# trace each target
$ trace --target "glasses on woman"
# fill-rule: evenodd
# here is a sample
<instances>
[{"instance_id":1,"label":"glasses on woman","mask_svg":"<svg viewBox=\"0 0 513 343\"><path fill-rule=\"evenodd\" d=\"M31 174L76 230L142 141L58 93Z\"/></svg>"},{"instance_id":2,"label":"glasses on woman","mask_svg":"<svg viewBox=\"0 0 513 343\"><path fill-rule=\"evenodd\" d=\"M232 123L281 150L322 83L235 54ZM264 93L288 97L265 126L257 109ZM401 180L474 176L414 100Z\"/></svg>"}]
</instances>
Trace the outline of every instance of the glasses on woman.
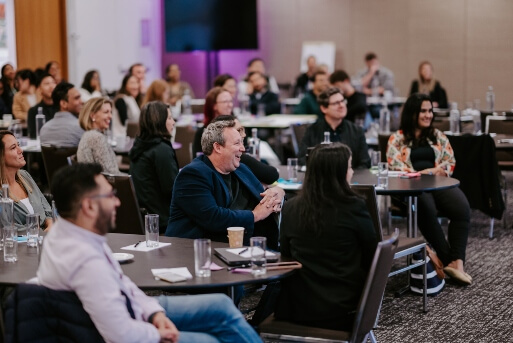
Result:
<instances>
[{"instance_id":1,"label":"glasses on woman","mask_svg":"<svg viewBox=\"0 0 513 343\"><path fill-rule=\"evenodd\" d=\"M342 99L344 100L341 100L329 103L329 106L339 106L343 104L345 105L347 104L347 100L346 99Z\"/></svg>"}]
</instances>

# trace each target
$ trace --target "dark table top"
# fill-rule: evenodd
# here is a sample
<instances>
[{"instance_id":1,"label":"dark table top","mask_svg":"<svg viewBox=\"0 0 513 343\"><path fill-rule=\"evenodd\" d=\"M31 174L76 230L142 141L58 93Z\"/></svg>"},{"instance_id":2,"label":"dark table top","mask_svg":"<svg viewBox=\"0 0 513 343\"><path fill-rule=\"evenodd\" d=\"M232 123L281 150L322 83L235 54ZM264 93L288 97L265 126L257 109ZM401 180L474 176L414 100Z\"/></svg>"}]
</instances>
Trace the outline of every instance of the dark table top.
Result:
<instances>
[{"instance_id":1,"label":"dark table top","mask_svg":"<svg viewBox=\"0 0 513 343\"><path fill-rule=\"evenodd\" d=\"M402 195L407 196L419 194L423 192L427 192L452 188L459 186L459 180L448 177L425 175L420 175L422 176L409 179L405 179L397 177L389 177L388 188L384 189L377 188L375 193L383 195ZM351 184L373 185L377 185L377 175L373 174L369 169L355 169ZM286 178L287 176L287 166L280 166L279 168L280 176ZM304 179L305 173L299 171L298 177L301 182Z\"/></svg>"},{"instance_id":2,"label":"dark table top","mask_svg":"<svg viewBox=\"0 0 513 343\"><path fill-rule=\"evenodd\" d=\"M144 235L136 235L111 233L107 236L109 245L114 253L120 252L133 254L135 259L121 265L124 272L138 287L145 290L154 289L178 291L182 291L223 287L253 283L263 283L282 278L292 274L295 270L289 269L270 271L263 277L255 277L250 274L238 274L227 271L226 265L214 255L214 248L223 247L228 247L227 243L212 242L212 261L225 268L221 270L212 272L210 278L195 278L194 273L194 263L193 240L180 238L160 237L160 242L171 242L171 245L148 252L122 250L119 248L144 240ZM3 262L3 254L0 260L0 284L7 285L15 285L26 281L36 276L39 248L28 248L26 243L18 243L18 261L14 263ZM172 284L164 281L155 280L151 272L151 268L173 268L175 267L187 267L193 276L192 280Z\"/></svg>"}]
</instances>

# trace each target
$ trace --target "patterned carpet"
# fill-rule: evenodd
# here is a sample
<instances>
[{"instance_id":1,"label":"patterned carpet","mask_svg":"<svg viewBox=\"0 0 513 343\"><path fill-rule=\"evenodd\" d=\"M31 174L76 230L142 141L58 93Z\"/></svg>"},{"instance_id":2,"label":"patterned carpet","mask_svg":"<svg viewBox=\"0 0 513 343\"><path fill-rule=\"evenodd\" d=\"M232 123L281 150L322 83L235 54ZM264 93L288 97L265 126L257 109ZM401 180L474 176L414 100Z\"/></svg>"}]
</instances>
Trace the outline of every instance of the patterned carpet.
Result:
<instances>
[{"instance_id":1,"label":"patterned carpet","mask_svg":"<svg viewBox=\"0 0 513 343\"><path fill-rule=\"evenodd\" d=\"M428 313L422 313L422 297L409 293L399 298L394 298L394 292L406 284L407 279L402 274L389 279L386 291L378 327L375 332L378 342L513 342L513 251L513 230L511 226L513 219L509 209L513 209L513 197L511 193L513 186L513 172L505 172L508 185L510 191L506 213L508 228L503 228L503 221L495 221L495 232L493 240L488 239L489 218L478 211L472 211L471 226L467 250L466 270L473 278L473 284L463 288L448 281L444 290L437 296L428 298ZM241 305L241 309L255 305L260 291L247 295ZM393 224L401 229L401 234L405 234L405 220L399 220Z\"/></svg>"}]
</instances>

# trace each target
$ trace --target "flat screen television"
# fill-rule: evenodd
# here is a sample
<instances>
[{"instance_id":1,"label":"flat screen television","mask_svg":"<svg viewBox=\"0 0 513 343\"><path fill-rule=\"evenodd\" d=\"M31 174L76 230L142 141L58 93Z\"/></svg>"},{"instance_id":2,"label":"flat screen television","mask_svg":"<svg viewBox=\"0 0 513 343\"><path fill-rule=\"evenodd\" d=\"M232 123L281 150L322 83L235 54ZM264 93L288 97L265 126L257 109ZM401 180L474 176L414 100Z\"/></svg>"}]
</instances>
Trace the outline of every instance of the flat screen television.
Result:
<instances>
[{"instance_id":1,"label":"flat screen television","mask_svg":"<svg viewBox=\"0 0 513 343\"><path fill-rule=\"evenodd\" d=\"M258 49L257 16L256 0L164 0L164 8L165 16L164 21L165 47L167 52L184 52L198 50L206 51L233 50Z\"/></svg>"}]
</instances>

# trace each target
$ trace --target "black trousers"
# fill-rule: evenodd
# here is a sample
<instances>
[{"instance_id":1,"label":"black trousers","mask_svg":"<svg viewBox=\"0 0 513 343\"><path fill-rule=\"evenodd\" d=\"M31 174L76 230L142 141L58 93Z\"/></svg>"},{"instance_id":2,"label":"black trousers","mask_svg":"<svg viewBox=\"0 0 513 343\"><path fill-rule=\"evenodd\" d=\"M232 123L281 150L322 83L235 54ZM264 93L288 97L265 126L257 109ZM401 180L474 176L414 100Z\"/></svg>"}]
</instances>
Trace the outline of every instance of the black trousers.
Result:
<instances>
[{"instance_id":1,"label":"black trousers","mask_svg":"<svg viewBox=\"0 0 513 343\"><path fill-rule=\"evenodd\" d=\"M455 260L460 259L464 261L470 223L470 207L467 199L463 192L458 188L446 189L422 194L418 197L418 225L420 230L427 241L433 247L441 261L446 265ZM447 240L437 217L438 215L446 217L450 220Z\"/></svg>"}]
</instances>

